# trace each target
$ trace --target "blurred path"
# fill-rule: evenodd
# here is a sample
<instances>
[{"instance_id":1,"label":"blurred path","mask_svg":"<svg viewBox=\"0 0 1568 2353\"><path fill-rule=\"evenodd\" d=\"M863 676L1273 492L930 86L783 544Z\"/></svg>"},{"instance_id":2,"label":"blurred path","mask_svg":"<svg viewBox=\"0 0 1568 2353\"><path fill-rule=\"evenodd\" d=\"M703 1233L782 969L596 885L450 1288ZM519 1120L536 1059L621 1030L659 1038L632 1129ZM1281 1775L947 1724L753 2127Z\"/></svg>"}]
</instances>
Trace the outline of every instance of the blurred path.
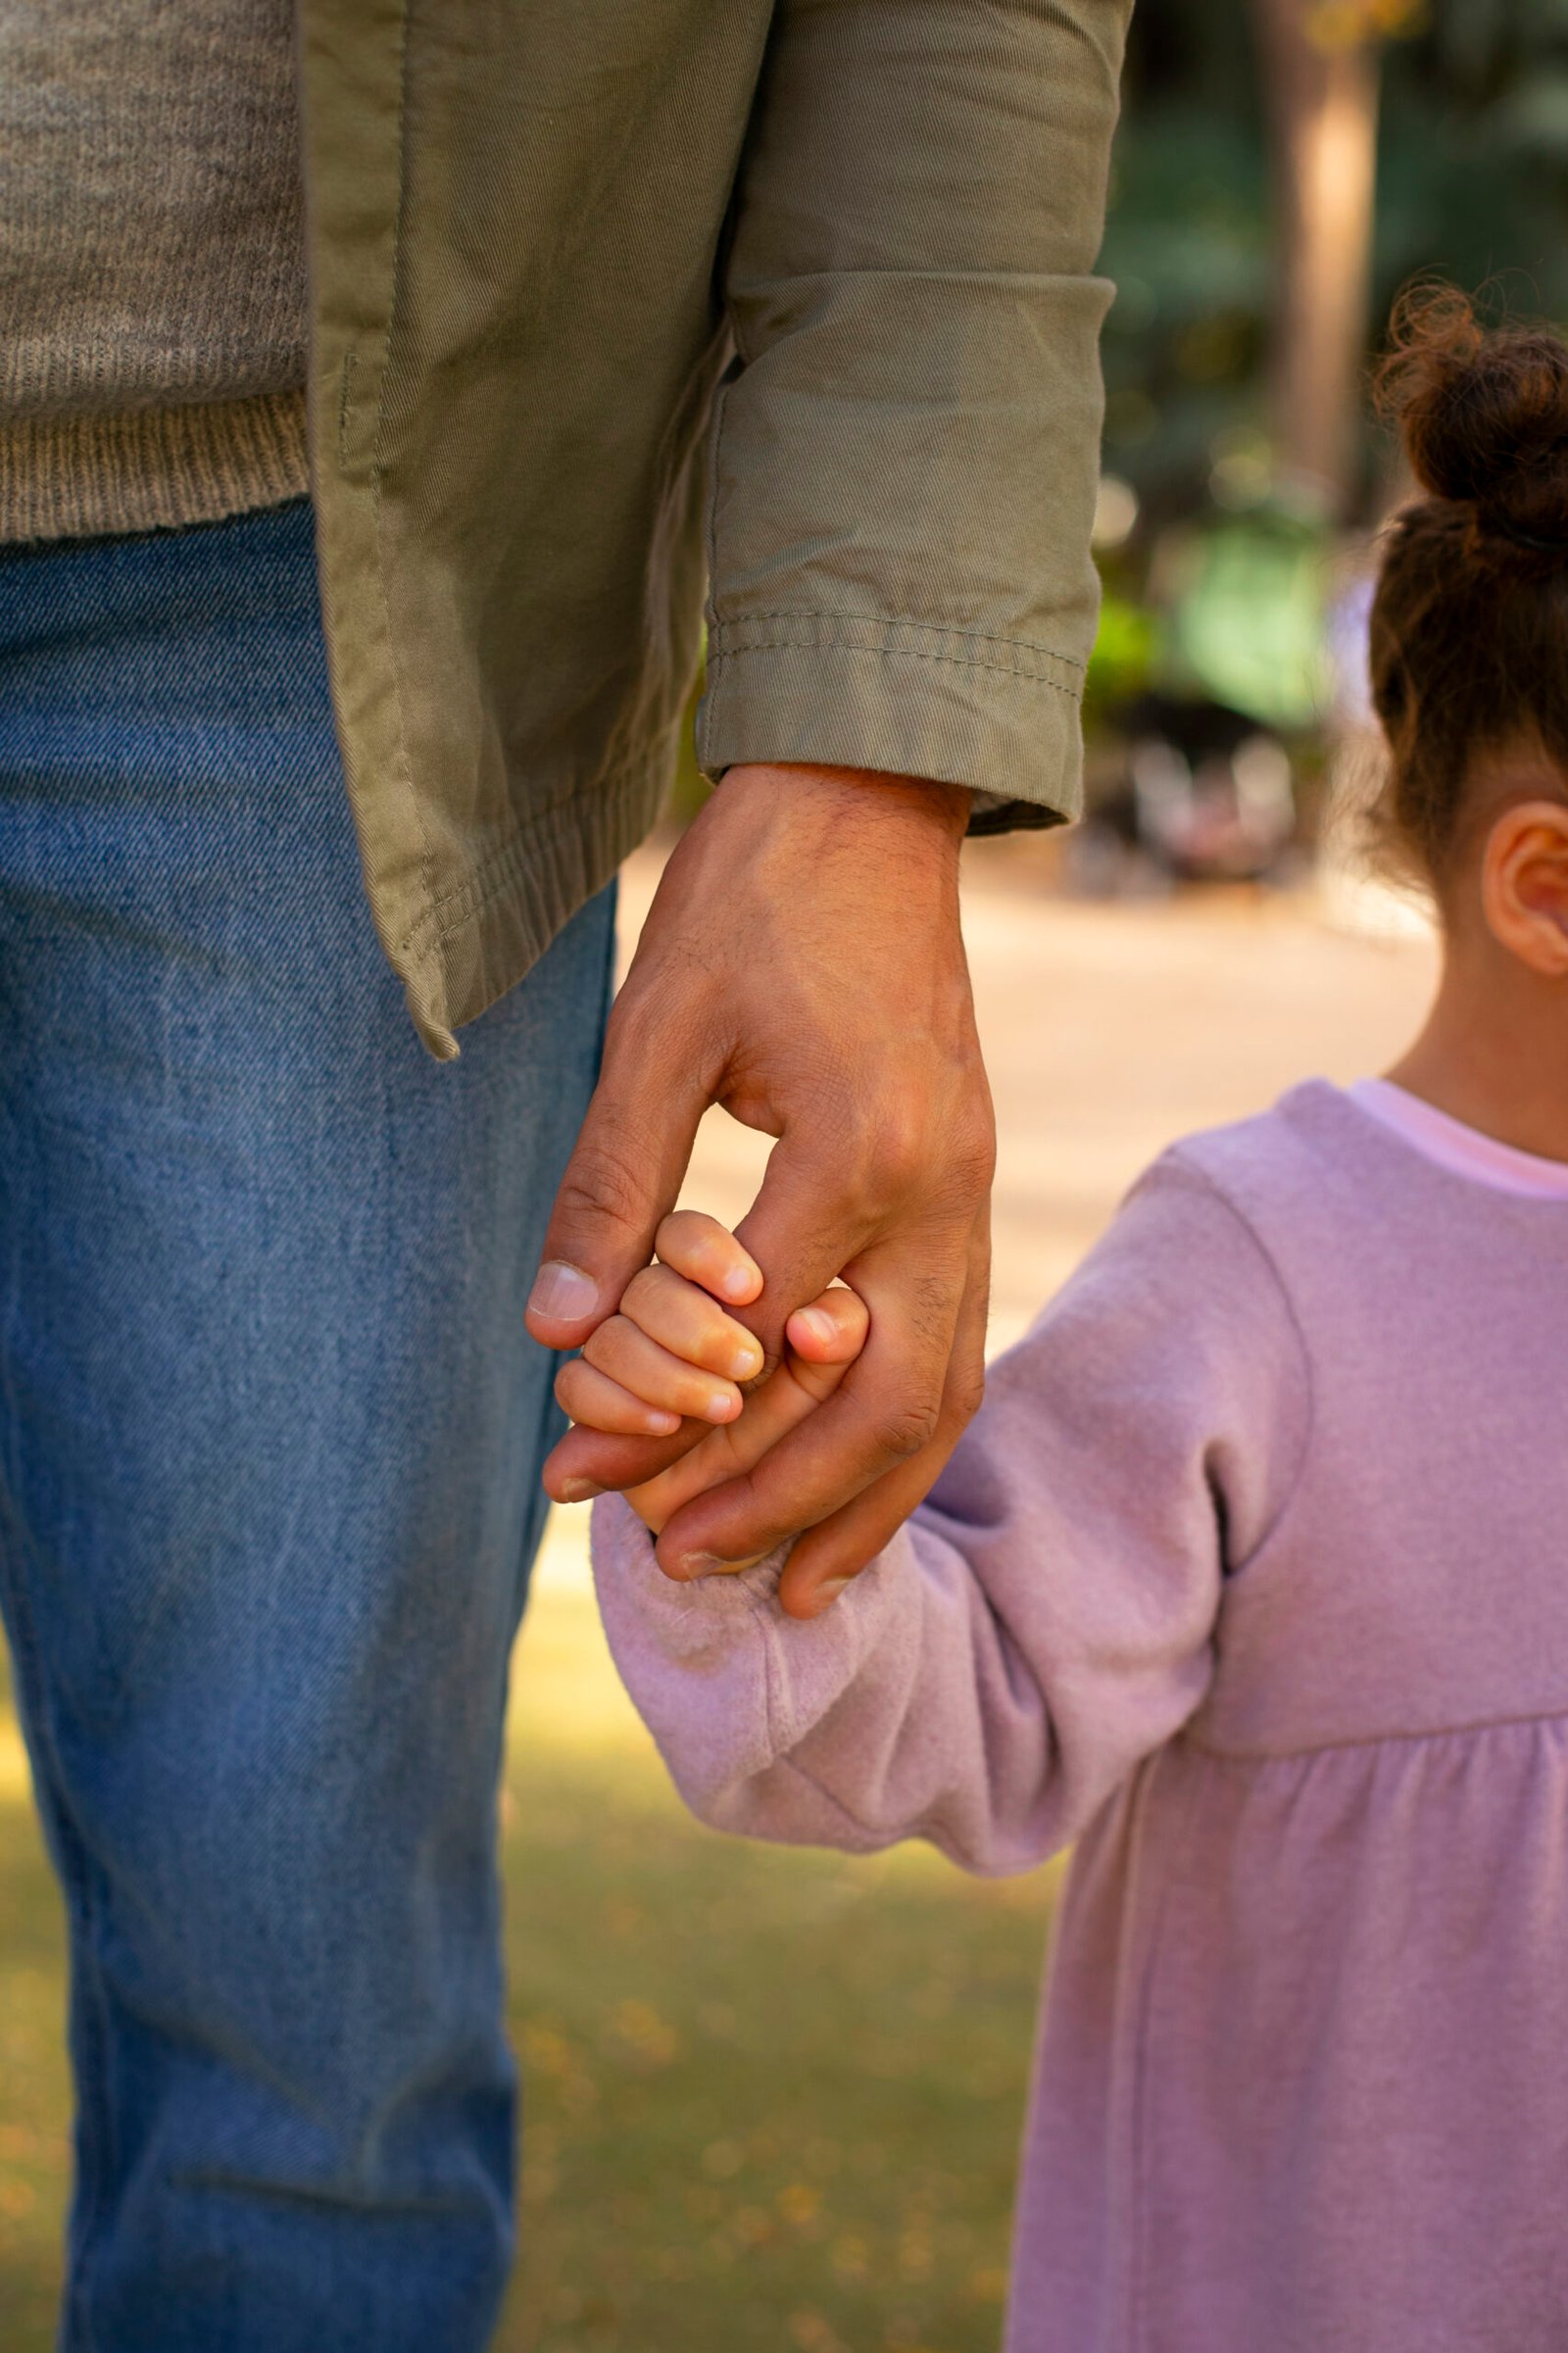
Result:
<instances>
[{"instance_id":1,"label":"blurred path","mask_svg":"<svg viewBox=\"0 0 1568 2353\"><path fill-rule=\"evenodd\" d=\"M1154 903L1091 904L1057 899L1040 888L1038 844L973 843L965 851L964 924L999 1129L991 1349L1010 1345L1106 1222L1127 1186L1167 1142L1193 1129L1246 1115L1308 1074L1345 1080L1384 1065L1410 1036L1423 1010L1436 966L1427 937L1370 941L1329 929L1311 899L1220 890ZM734 1223L753 1200L769 1143L714 1110L703 1124L684 1199ZM624 869L620 951L628 957L660 870L660 854L645 849Z\"/></svg>"}]
</instances>

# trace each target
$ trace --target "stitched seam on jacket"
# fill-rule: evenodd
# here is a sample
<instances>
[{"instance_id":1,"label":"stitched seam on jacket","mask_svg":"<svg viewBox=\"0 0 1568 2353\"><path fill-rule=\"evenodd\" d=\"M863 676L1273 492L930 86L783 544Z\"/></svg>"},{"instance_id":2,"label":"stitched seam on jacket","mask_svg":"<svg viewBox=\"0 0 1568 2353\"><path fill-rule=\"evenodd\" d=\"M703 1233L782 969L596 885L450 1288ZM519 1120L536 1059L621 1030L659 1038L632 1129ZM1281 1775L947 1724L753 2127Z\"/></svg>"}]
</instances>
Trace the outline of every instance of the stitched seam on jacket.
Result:
<instances>
[{"instance_id":1,"label":"stitched seam on jacket","mask_svg":"<svg viewBox=\"0 0 1568 2353\"><path fill-rule=\"evenodd\" d=\"M709 711L710 722L715 725L723 681L715 674L710 677L705 673L717 670L713 649L722 626L717 619L716 602L712 586L718 575L718 506L723 429L729 395L734 385L721 374L714 396L708 476L705 498L705 539L708 590L705 600L705 614L710 640L705 666L704 694L711 698ZM746 356L733 315L726 307L732 336L744 368Z\"/></svg>"},{"instance_id":2,"label":"stitched seam on jacket","mask_svg":"<svg viewBox=\"0 0 1568 2353\"><path fill-rule=\"evenodd\" d=\"M955 636L968 643L1004 645L1023 648L1083 672L1088 664L1040 641L1023 640L1006 634L975 631L944 623L934 623L839 609L781 608L765 610L725 620L713 619L714 632L720 635L729 629L743 629L757 622L779 619L851 621L882 629L916 630L943 636Z\"/></svg>"},{"instance_id":3,"label":"stitched seam on jacket","mask_svg":"<svg viewBox=\"0 0 1568 2353\"><path fill-rule=\"evenodd\" d=\"M461 883L439 895L434 895L400 942L400 951L413 951L422 965L430 960L444 941L472 921L522 868L538 829L581 799L592 799L601 809L637 789L646 789L650 773L645 767L622 770L607 789L602 780L582 782L510 825L499 843L478 861ZM416 947L432 929L436 935L435 946ZM461 901L466 902L455 915L445 912Z\"/></svg>"},{"instance_id":4,"label":"stitched seam on jacket","mask_svg":"<svg viewBox=\"0 0 1568 2353\"><path fill-rule=\"evenodd\" d=\"M848 653L880 661L915 660L950 666L969 667L1044 687L1076 703L1079 698L1077 689L1021 666L909 648L856 646L841 641L812 645L787 638L735 647L715 657L710 668L720 674L726 664L746 656L781 650L813 653Z\"/></svg>"}]
</instances>

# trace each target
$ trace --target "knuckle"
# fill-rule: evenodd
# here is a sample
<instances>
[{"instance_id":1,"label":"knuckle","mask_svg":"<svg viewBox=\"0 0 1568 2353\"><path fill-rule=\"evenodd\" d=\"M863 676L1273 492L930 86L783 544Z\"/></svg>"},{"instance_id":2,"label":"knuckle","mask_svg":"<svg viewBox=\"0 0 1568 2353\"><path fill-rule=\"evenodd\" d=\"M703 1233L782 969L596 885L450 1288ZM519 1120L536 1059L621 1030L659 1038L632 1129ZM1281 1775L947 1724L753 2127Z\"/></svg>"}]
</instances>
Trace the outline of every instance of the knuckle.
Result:
<instances>
[{"instance_id":1,"label":"knuckle","mask_svg":"<svg viewBox=\"0 0 1568 2353\"><path fill-rule=\"evenodd\" d=\"M918 1453L936 1436L940 1418L940 1406L935 1402L911 1399L884 1409L872 1425L873 1441L881 1454L900 1461Z\"/></svg>"},{"instance_id":2,"label":"knuckle","mask_svg":"<svg viewBox=\"0 0 1568 2353\"><path fill-rule=\"evenodd\" d=\"M958 1283L952 1274L927 1274L913 1279L908 1292L908 1313L913 1331L931 1350L947 1355L959 1295Z\"/></svg>"},{"instance_id":3,"label":"knuckle","mask_svg":"<svg viewBox=\"0 0 1568 2353\"><path fill-rule=\"evenodd\" d=\"M989 1190L996 1170L997 1145L995 1122L988 1110L976 1110L965 1115L960 1123L948 1160L956 1184L960 1182L964 1192L976 1200Z\"/></svg>"},{"instance_id":4,"label":"knuckle","mask_svg":"<svg viewBox=\"0 0 1568 2353\"><path fill-rule=\"evenodd\" d=\"M580 1361L609 1374L618 1356L618 1335L615 1328L620 1321L619 1317L612 1317L594 1331L583 1345Z\"/></svg>"},{"instance_id":5,"label":"knuckle","mask_svg":"<svg viewBox=\"0 0 1568 2353\"><path fill-rule=\"evenodd\" d=\"M693 1246L699 1240L705 1222L697 1211L678 1208L666 1213L660 1222L656 1238L656 1246L662 1258L666 1251L677 1254Z\"/></svg>"},{"instance_id":6,"label":"knuckle","mask_svg":"<svg viewBox=\"0 0 1568 2353\"><path fill-rule=\"evenodd\" d=\"M969 1209L988 1189L994 1173L996 1151L994 1122L984 1102L945 1113L927 1089L907 1083L884 1096L851 1158L851 1189L855 1198L869 1206L936 1194Z\"/></svg>"},{"instance_id":7,"label":"knuckle","mask_svg":"<svg viewBox=\"0 0 1568 2353\"><path fill-rule=\"evenodd\" d=\"M900 1198L917 1188L930 1164L930 1141L924 1103L909 1090L885 1103L868 1137L868 1153L864 1171L880 1198Z\"/></svg>"},{"instance_id":8,"label":"knuckle","mask_svg":"<svg viewBox=\"0 0 1568 2353\"><path fill-rule=\"evenodd\" d=\"M950 1427L960 1431L974 1418L983 1403L986 1388L986 1375L983 1365L957 1367L953 1373L944 1406L944 1418Z\"/></svg>"},{"instance_id":9,"label":"knuckle","mask_svg":"<svg viewBox=\"0 0 1568 2353\"><path fill-rule=\"evenodd\" d=\"M557 1211L571 1225L584 1228L639 1226L645 1217L645 1191L621 1156L602 1146L590 1143L580 1145L561 1184Z\"/></svg>"},{"instance_id":10,"label":"knuckle","mask_svg":"<svg viewBox=\"0 0 1568 2353\"><path fill-rule=\"evenodd\" d=\"M650 976L634 964L613 997L606 1026L603 1053L603 1068L612 1074L624 1060L634 1070L640 1067L646 1051L665 1030L680 1030L682 1020L671 992L651 985Z\"/></svg>"},{"instance_id":11,"label":"knuckle","mask_svg":"<svg viewBox=\"0 0 1568 2353\"><path fill-rule=\"evenodd\" d=\"M634 1274L622 1295L621 1312L636 1321L640 1310L644 1313L649 1312L663 1288L659 1270L651 1266L645 1266Z\"/></svg>"}]
</instances>

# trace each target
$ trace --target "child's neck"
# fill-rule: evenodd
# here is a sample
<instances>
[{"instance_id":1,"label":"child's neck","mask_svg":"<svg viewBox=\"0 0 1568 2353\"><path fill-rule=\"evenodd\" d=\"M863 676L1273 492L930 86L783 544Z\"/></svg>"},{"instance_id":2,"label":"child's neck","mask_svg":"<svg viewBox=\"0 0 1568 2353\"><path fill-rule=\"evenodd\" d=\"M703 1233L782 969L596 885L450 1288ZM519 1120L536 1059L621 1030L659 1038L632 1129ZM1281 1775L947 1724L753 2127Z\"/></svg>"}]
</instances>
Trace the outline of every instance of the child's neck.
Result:
<instances>
[{"instance_id":1,"label":"child's neck","mask_svg":"<svg viewBox=\"0 0 1568 2353\"><path fill-rule=\"evenodd\" d=\"M1568 1162L1568 997L1559 985L1544 980L1490 946L1467 952L1448 947L1437 1000L1425 1028L1406 1054L1387 1074L1392 1081L1450 1116L1519 1151Z\"/></svg>"}]
</instances>

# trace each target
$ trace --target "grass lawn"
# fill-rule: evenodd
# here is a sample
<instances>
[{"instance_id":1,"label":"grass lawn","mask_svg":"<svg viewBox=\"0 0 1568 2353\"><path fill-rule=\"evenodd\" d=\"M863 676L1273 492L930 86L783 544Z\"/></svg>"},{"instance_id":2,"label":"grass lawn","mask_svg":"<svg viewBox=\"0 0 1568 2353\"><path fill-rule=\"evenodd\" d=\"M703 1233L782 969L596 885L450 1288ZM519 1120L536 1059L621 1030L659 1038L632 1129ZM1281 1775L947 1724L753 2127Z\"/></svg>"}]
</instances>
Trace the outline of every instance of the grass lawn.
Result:
<instances>
[{"instance_id":1,"label":"grass lawn","mask_svg":"<svg viewBox=\"0 0 1568 2353\"><path fill-rule=\"evenodd\" d=\"M970 1884L923 1849L863 1862L724 1841L686 1820L612 1674L590 1596L570 1570L570 1529L551 1548L568 1571L544 1577L518 1653L506 1816L513 2025L527 2076L519 2276L497 2342L505 2353L994 2353L1004 2293L1007 2213L1051 1880ZM0 2345L6 2353L49 2353L67 2176L67 2082L61 2054L62 1946L58 1906L32 1825L20 1742L0 1693Z\"/></svg>"}]
</instances>

